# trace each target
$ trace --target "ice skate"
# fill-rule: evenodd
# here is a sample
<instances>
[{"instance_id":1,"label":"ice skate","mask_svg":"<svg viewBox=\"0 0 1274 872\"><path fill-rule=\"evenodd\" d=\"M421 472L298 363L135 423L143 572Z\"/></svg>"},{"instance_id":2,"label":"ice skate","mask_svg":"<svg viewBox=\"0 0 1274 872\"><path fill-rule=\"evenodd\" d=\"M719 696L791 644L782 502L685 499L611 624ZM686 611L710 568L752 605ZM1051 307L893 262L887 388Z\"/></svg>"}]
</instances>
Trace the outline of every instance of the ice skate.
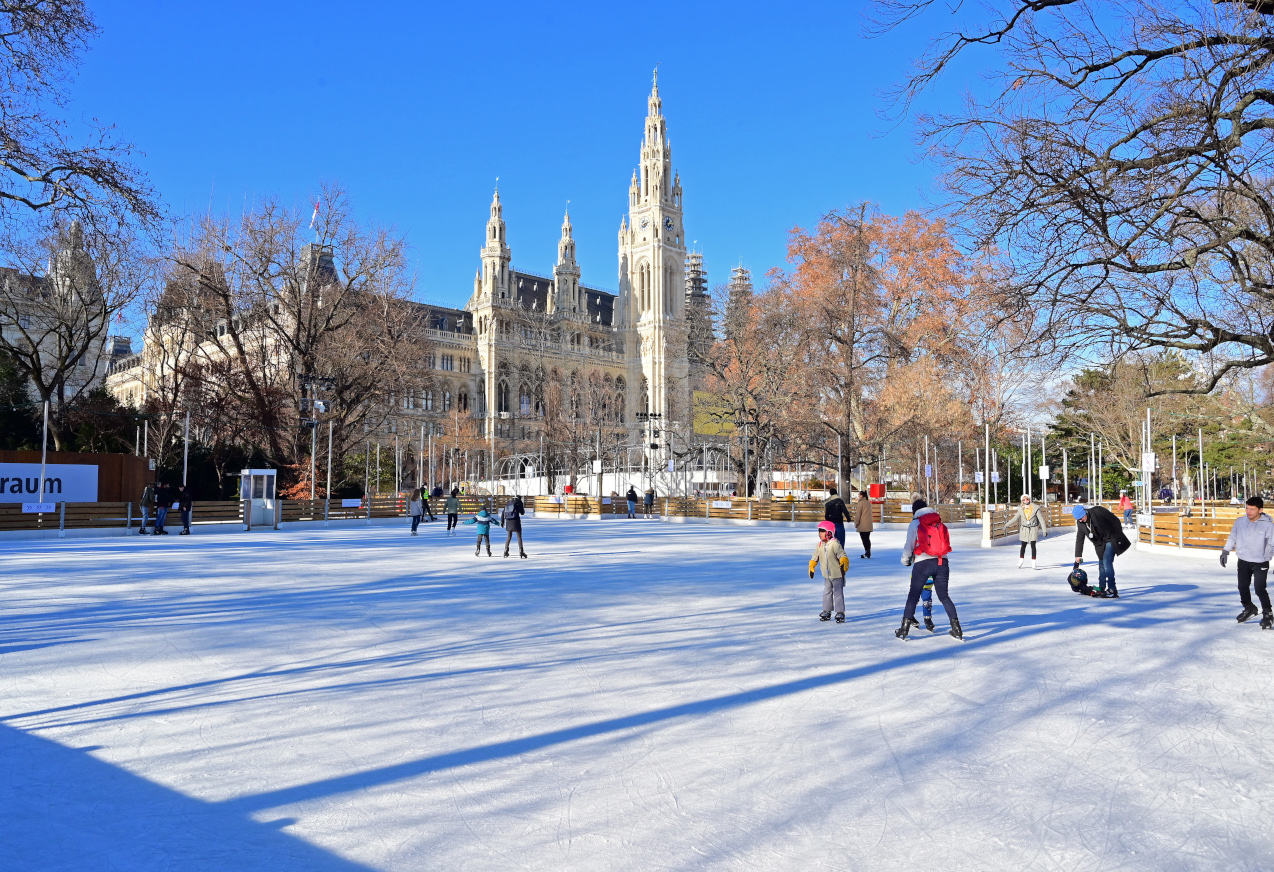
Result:
<instances>
[{"instance_id":1,"label":"ice skate","mask_svg":"<svg viewBox=\"0 0 1274 872\"><path fill-rule=\"evenodd\" d=\"M910 629L912 619L908 618L904 618L899 629L895 630L895 636L901 640L906 640Z\"/></svg>"},{"instance_id":2,"label":"ice skate","mask_svg":"<svg viewBox=\"0 0 1274 872\"><path fill-rule=\"evenodd\" d=\"M1244 606L1243 610L1236 616L1236 621L1240 623L1245 622L1258 613L1258 610L1253 606L1250 605Z\"/></svg>"},{"instance_id":3,"label":"ice skate","mask_svg":"<svg viewBox=\"0 0 1274 872\"><path fill-rule=\"evenodd\" d=\"M1037 560L1033 557L1031 561L1032 569L1034 570L1038 570Z\"/></svg>"},{"instance_id":4,"label":"ice skate","mask_svg":"<svg viewBox=\"0 0 1274 872\"><path fill-rule=\"evenodd\" d=\"M528 558L528 555L524 552L523 552L519 554L520 558L524 559Z\"/></svg>"},{"instance_id":5,"label":"ice skate","mask_svg":"<svg viewBox=\"0 0 1274 872\"><path fill-rule=\"evenodd\" d=\"M1024 567L1025 558L1020 558L1016 568L1020 569Z\"/></svg>"},{"instance_id":6,"label":"ice skate","mask_svg":"<svg viewBox=\"0 0 1274 872\"><path fill-rule=\"evenodd\" d=\"M845 623L845 616L843 612L837 612L835 615L835 623Z\"/></svg>"},{"instance_id":7,"label":"ice skate","mask_svg":"<svg viewBox=\"0 0 1274 872\"><path fill-rule=\"evenodd\" d=\"M1271 629L1274 625L1274 614L1270 611L1265 611L1260 622L1261 629L1266 630Z\"/></svg>"},{"instance_id":8,"label":"ice skate","mask_svg":"<svg viewBox=\"0 0 1274 872\"><path fill-rule=\"evenodd\" d=\"M951 618L950 623L951 627L948 634L959 640L964 639L960 622L957 618Z\"/></svg>"},{"instance_id":9,"label":"ice skate","mask_svg":"<svg viewBox=\"0 0 1274 872\"><path fill-rule=\"evenodd\" d=\"M829 621L831 618L831 612L819 612L819 617L820 621Z\"/></svg>"},{"instance_id":10,"label":"ice skate","mask_svg":"<svg viewBox=\"0 0 1274 872\"><path fill-rule=\"evenodd\" d=\"M935 632L935 626L933 621L931 617L926 616L924 619L924 624L927 630L931 632Z\"/></svg>"},{"instance_id":11,"label":"ice skate","mask_svg":"<svg viewBox=\"0 0 1274 872\"><path fill-rule=\"evenodd\" d=\"M914 616L911 616L906 619L910 626L917 627L921 624Z\"/></svg>"}]
</instances>

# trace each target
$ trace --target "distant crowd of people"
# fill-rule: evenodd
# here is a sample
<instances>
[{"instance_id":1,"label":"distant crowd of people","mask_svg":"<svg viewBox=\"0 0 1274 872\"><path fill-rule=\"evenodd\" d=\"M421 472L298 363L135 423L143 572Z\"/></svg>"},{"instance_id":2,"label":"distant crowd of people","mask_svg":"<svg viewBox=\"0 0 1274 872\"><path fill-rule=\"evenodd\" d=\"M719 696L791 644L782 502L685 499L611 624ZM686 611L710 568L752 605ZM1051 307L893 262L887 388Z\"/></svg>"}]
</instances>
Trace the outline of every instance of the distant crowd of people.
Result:
<instances>
[{"instance_id":1,"label":"distant crowd of people","mask_svg":"<svg viewBox=\"0 0 1274 872\"><path fill-rule=\"evenodd\" d=\"M142 517L142 523L138 534L167 535L166 523L169 511L179 512L182 526L181 535L190 535L191 512L193 503L190 492L184 484L172 487L162 482L147 484L143 491L140 502Z\"/></svg>"}]
</instances>

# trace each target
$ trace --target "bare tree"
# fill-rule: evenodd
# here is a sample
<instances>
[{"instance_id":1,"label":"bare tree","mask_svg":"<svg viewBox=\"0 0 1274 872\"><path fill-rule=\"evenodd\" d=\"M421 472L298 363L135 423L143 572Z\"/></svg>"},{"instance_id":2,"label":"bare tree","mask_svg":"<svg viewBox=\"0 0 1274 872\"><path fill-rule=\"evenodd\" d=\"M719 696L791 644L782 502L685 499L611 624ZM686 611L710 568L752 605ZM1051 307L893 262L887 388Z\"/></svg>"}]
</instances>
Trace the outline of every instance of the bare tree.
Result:
<instances>
[{"instance_id":1,"label":"bare tree","mask_svg":"<svg viewBox=\"0 0 1274 872\"><path fill-rule=\"evenodd\" d=\"M176 269L194 286L204 331L194 362L207 383L200 389L224 397L228 386L236 387L229 399L245 408L237 417L253 421L264 456L283 466L296 467L308 458L312 434L304 422L309 413L307 380L322 379L333 425L333 467L341 470L346 450L386 431L431 383L431 372L417 364L428 348L423 309L408 298L413 287L405 266L405 243L384 229L358 225L341 190L331 186L323 191L312 243L304 240L307 228L302 214L267 201L235 222L209 215L200 219L191 239L172 254ZM219 408L203 408L202 416L219 416Z\"/></svg>"},{"instance_id":2,"label":"bare tree","mask_svg":"<svg viewBox=\"0 0 1274 872\"><path fill-rule=\"evenodd\" d=\"M923 142L949 166L948 182L955 206L979 244L997 243L1018 266L1016 309L1038 315L1036 337L1115 356L1142 349L1173 349L1194 355L1204 377L1163 390L1212 391L1230 371L1274 363L1274 140L1274 5L1263 0L1157 3L1144 0L1099 6L1082 0L1002 0L985 7L951 6L955 27L932 45L898 95L904 107L968 49L994 45L998 60L989 97L969 99L959 112L920 118ZM938 11L932 0L878 0L881 28Z\"/></svg>"},{"instance_id":3,"label":"bare tree","mask_svg":"<svg viewBox=\"0 0 1274 872\"><path fill-rule=\"evenodd\" d=\"M74 218L97 233L114 231L137 220L154 228L160 217L160 209L147 181L131 162L131 147L114 139L109 128L94 122L73 127L61 116L66 104L65 88L83 50L98 30L83 0L0 0L0 157L0 228L7 234L33 214L58 212L68 224Z\"/></svg>"},{"instance_id":4,"label":"bare tree","mask_svg":"<svg viewBox=\"0 0 1274 872\"><path fill-rule=\"evenodd\" d=\"M135 239L73 222L59 232L22 245L12 245L5 253L9 266L0 269L0 347L30 384L38 400L51 403L50 434L56 448L63 448L63 420L68 408L99 385L107 363L106 339L114 317L141 295L154 276L153 260L138 250Z\"/></svg>"}]
</instances>

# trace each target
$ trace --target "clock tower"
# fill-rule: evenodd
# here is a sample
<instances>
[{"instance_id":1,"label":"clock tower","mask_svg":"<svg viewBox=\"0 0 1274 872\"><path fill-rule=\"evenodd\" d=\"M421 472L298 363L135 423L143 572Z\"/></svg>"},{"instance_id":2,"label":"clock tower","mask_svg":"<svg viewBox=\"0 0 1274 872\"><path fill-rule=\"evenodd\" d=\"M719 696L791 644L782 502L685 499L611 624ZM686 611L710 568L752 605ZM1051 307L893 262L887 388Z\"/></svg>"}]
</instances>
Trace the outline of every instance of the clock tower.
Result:
<instances>
[{"instance_id":1,"label":"clock tower","mask_svg":"<svg viewBox=\"0 0 1274 872\"><path fill-rule=\"evenodd\" d=\"M684 297L686 252L681 183L672 167L671 154L657 83L657 71L650 95L638 170L634 172L629 191L629 208L619 230L619 297L622 328L628 333L630 354L635 354L632 363L632 409L660 414L666 423L687 421L691 418L687 344L687 322Z\"/></svg>"}]
</instances>

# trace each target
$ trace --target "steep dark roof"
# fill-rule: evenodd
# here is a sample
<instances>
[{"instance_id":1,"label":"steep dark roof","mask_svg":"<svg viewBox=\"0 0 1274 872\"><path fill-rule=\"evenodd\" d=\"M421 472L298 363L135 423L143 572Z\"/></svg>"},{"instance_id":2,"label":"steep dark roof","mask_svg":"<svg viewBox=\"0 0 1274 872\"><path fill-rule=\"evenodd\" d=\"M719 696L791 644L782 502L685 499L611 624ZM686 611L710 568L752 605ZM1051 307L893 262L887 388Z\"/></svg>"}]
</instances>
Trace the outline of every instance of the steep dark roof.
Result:
<instances>
[{"instance_id":1,"label":"steep dark roof","mask_svg":"<svg viewBox=\"0 0 1274 872\"><path fill-rule=\"evenodd\" d=\"M431 329L460 333L471 336L474 332L472 315L465 310L426 303L415 303L413 304L423 310L426 321L426 326Z\"/></svg>"},{"instance_id":2,"label":"steep dark roof","mask_svg":"<svg viewBox=\"0 0 1274 872\"><path fill-rule=\"evenodd\" d=\"M549 294L553 293L554 283L552 279L531 273L520 271L512 271L515 298L523 308L545 311ZM604 326L613 326L615 295L606 291L581 285L581 290L585 293L588 316L591 323Z\"/></svg>"}]
</instances>

